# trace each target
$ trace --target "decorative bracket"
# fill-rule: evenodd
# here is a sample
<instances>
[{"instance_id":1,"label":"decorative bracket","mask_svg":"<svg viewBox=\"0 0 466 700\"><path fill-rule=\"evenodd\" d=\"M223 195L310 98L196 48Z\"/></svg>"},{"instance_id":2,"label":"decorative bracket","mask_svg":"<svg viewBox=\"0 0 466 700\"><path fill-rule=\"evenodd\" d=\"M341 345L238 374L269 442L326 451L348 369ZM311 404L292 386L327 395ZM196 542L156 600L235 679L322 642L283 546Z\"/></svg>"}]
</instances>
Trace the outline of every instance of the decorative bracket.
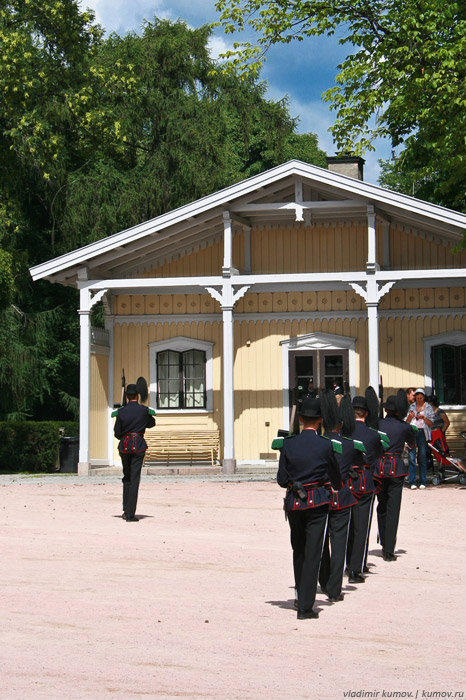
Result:
<instances>
[{"instance_id":1,"label":"decorative bracket","mask_svg":"<svg viewBox=\"0 0 466 700\"><path fill-rule=\"evenodd\" d=\"M298 222L304 222L304 207L297 203L295 205L295 221Z\"/></svg>"},{"instance_id":2,"label":"decorative bracket","mask_svg":"<svg viewBox=\"0 0 466 700\"><path fill-rule=\"evenodd\" d=\"M206 287L206 291L215 299L222 305L223 301L223 297L222 293L216 290L215 288L211 287Z\"/></svg>"},{"instance_id":3,"label":"decorative bracket","mask_svg":"<svg viewBox=\"0 0 466 700\"><path fill-rule=\"evenodd\" d=\"M236 302L243 297L249 288L249 285L239 287L236 292L231 284L223 286L221 291L213 287L206 287L206 291L215 299L218 301L222 309L227 308L233 308Z\"/></svg>"},{"instance_id":4,"label":"decorative bracket","mask_svg":"<svg viewBox=\"0 0 466 700\"><path fill-rule=\"evenodd\" d=\"M379 297L379 299L391 290L391 289L395 283L395 281L390 281L379 287L378 293Z\"/></svg>"},{"instance_id":5,"label":"decorative bracket","mask_svg":"<svg viewBox=\"0 0 466 700\"><path fill-rule=\"evenodd\" d=\"M101 300L106 293L107 289L105 289L97 291L94 295L93 294L90 298L89 310L90 308L91 310L93 306Z\"/></svg>"},{"instance_id":6,"label":"decorative bracket","mask_svg":"<svg viewBox=\"0 0 466 700\"><path fill-rule=\"evenodd\" d=\"M383 296L388 293L395 283L395 281L389 281L384 284L377 282L375 288L373 284L351 282L349 283L356 293L363 297L363 298L367 304L372 303L370 304L378 303Z\"/></svg>"},{"instance_id":7,"label":"decorative bracket","mask_svg":"<svg viewBox=\"0 0 466 700\"><path fill-rule=\"evenodd\" d=\"M353 288L356 293L363 297L363 298L367 303L367 294L366 287L365 283L361 284L360 283L350 282L350 286Z\"/></svg>"},{"instance_id":8,"label":"decorative bracket","mask_svg":"<svg viewBox=\"0 0 466 700\"><path fill-rule=\"evenodd\" d=\"M233 291L233 304L234 304L240 299L244 296L250 287L248 284L247 286L243 286L238 288L237 291Z\"/></svg>"}]
</instances>

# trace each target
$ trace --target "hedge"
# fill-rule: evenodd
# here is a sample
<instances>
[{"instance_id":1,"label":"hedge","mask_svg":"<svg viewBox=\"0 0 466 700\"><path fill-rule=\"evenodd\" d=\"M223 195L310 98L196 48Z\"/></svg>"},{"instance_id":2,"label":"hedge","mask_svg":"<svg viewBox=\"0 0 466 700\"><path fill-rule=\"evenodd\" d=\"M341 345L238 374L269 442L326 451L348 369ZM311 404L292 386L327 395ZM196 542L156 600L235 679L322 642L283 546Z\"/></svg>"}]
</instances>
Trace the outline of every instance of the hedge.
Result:
<instances>
[{"instance_id":1,"label":"hedge","mask_svg":"<svg viewBox=\"0 0 466 700\"><path fill-rule=\"evenodd\" d=\"M73 437L78 436L78 424L74 422L34 421L12 422L0 422L0 470L10 472L53 472L57 470L59 456L60 434L60 428L64 428L64 434Z\"/></svg>"}]
</instances>

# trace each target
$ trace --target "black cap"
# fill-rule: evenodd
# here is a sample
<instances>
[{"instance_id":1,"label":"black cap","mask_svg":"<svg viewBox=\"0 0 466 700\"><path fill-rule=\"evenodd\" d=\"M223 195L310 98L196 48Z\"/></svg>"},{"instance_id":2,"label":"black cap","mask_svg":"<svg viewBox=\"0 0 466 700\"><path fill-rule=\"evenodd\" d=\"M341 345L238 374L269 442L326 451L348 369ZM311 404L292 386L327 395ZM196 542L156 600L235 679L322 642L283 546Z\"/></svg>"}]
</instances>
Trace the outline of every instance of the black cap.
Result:
<instances>
[{"instance_id":1,"label":"black cap","mask_svg":"<svg viewBox=\"0 0 466 700\"><path fill-rule=\"evenodd\" d=\"M136 384L128 384L126 387L126 395L136 396L138 393L137 387Z\"/></svg>"},{"instance_id":2,"label":"black cap","mask_svg":"<svg viewBox=\"0 0 466 700\"><path fill-rule=\"evenodd\" d=\"M396 412L398 412L396 397L395 395L392 395L388 396L386 402L383 404L383 408L389 411Z\"/></svg>"},{"instance_id":3,"label":"black cap","mask_svg":"<svg viewBox=\"0 0 466 700\"><path fill-rule=\"evenodd\" d=\"M355 396L352 400L352 404L353 408L357 408L362 409L367 411L368 409L368 404L366 398L362 396Z\"/></svg>"},{"instance_id":4,"label":"black cap","mask_svg":"<svg viewBox=\"0 0 466 700\"><path fill-rule=\"evenodd\" d=\"M376 392L372 386L368 386L365 391L365 396L367 403L368 416L366 418L366 424L370 427L374 429L378 429L378 425L380 409L379 398Z\"/></svg>"},{"instance_id":5,"label":"black cap","mask_svg":"<svg viewBox=\"0 0 466 700\"><path fill-rule=\"evenodd\" d=\"M349 394L345 394L342 398L340 402L340 414L342 422L342 434L348 437L352 435L355 429L355 419L354 410L352 406L351 398Z\"/></svg>"},{"instance_id":6,"label":"black cap","mask_svg":"<svg viewBox=\"0 0 466 700\"><path fill-rule=\"evenodd\" d=\"M339 413L339 409L336 397L334 393L331 389L326 389L320 394L321 402L321 410L324 427L326 431L333 431L339 428L341 421Z\"/></svg>"},{"instance_id":7,"label":"black cap","mask_svg":"<svg viewBox=\"0 0 466 700\"><path fill-rule=\"evenodd\" d=\"M321 404L320 399L312 397L306 397L303 401L301 407L299 411L299 416L313 418L321 417Z\"/></svg>"}]
</instances>

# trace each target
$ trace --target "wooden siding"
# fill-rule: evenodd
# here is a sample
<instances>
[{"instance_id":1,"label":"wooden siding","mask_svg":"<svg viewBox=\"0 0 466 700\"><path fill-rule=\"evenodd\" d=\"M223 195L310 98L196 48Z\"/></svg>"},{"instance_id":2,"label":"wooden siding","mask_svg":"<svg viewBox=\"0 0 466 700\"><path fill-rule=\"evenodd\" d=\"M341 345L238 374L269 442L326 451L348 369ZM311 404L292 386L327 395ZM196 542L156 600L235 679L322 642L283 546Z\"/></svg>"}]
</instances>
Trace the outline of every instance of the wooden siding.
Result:
<instances>
[{"instance_id":1,"label":"wooden siding","mask_svg":"<svg viewBox=\"0 0 466 700\"><path fill-rule=\"evenodd\" d=\"M454 331L466 331L466 315L455 315L441 316L435 315L423 317L414 315L409 317L400 317L395 314L389 318L380 318L379 329L379 371L383 378L385 396L394 393L401 387L418 386L423 387L425 378L423 338Z\"/></svg>"},{"instance_id":2,"label":"wooden siding","mask_svg":"<svg viewBox=\"0 0 466 700\"><path fill-rule=\"evenodd\" d=\"M108 381L108 355L98 354L92 353L90 357L91 389L90 406L90 439L89 444L91 460L107 460L107 432L108 410L108 393L107 389Z\"/></svg>"},{"instance_id":3,"label":"wooden siding","mask_svg":"<svg viewBox=\"0 0 466 700\"><path fill-rule=\"evenodd\" d=\"M342 222L325 225L319 223L309 226L297 224L286 227L269 226L253 229L251 235L252 257L252 271L257 274L315 272L333 272L364 269L367 256L367 225L363 222Z\"/></svg>"},{"instance_id":4,"label":"wooden siding","mask_svg":"<svg viewBox=\"0 0 466 700\"><path fill-rule=\"evenodd\" d=\"M270 453L271 442L278 429L289 427L283 425L283 381L282 358L283 349L279 342L286 339L315 332L342 335L348 337L365 337L366 321L353 319L319 320L304 319L289 321L271 320L257 321L237 320L235 324L235 453L238 460L258 459L260 455ZM360 352L358 339L356 353ZM362 370L367 371L365 362Z\"/></svg>"},{"instance_id":5,"label":"wooden siding","mask_svg":"<svg viewBox=\"0 0 466 700\"><path fill-rule=\"evenodd\" d=\"M200 321L191 322L176 322L159 324L145 323L115 324L114 333L114 383L115 387L114 401L119 403L121 388L121 369L124 368L127 383L134 383L139 376L144 376L149 383L151 374L150 369L149 344L181 336L213 343L213 398L214 408L213 413L187 414L172 412L158 415L157 424L164 427L173 427L177 425L186 429L190 428L221 429L223 418L223 406L220 398L221 376L221 370L222 327L220 322L206 323Z\"/></svg>"},{"instance_id":6,"label":"wooden siding","mask_svg":"<svg viewBox=\"0 0 466 700\"><path fill-rule=\"evenodd\" d=\"M390 230L390 247L391 265L392 269L455 268L466 267L466 251L455 253L453 244L449 245L437 238L423 232L404 227L392 226Z\"/></svg>"},{"instance_id":7,"label":"wooden siding","mask_svg":"<svg viewBox=\"0 0 466 700\"><path fill-rule=\"evenodd\" d=\"M158 265L150 267L142 276L145 277L151 277L155 276L159 277L200 276L216 275L221 274L223 262L223 240L221 241L215 241L196 250L189 250L175 255L172 260L167 261L163 261Z\"/></svg>"},{"instance_id":8,"label":"wooden siding","mask_svg":"<svg viewBox=\"0 0 466 700\"><path fill-rule=\"evenodd\" d=\"M363 219L341 221L316 222L310 225L299 223L255 227L251 232L251 258L252 272L259 274L273 273L330 272L364 270L367 258L367 222ZM388 235L390 255L389 265L393 269L409 269L466 267L466 251L454 252L454 245L422 231L392 223ZM142 276L170 277L214 275L220 274L223 263L223 240L216 240L197 249L189 249L175 254L172 260L165 260L154 266L149 264L150 268ZM234 225L232 249L233 265L240 271L244 271L244 232ZM377 258L380 264L384 264L384 226L378 221L376 226L377 244Z\"/></svg>"}]
</instances>

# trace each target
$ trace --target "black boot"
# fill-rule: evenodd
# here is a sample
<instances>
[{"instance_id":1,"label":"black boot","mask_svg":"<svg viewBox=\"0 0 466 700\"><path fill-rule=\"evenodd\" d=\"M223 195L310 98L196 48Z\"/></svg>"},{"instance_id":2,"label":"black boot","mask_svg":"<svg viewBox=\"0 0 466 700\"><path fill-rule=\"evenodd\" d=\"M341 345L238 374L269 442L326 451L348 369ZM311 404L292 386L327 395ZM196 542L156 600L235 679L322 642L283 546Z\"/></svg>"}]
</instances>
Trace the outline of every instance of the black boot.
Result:
<instances>
[{"instance_id":1,"label":"black boot","mask_svg":"<svg viewBox=\"0 0 466 700\"><path fill-rule=\"evenodd\" d=\"M365 582L365 578L361 575L361 572L351 571L350 571L348 579L349 584L350 583L363 583Z\"/></svg>"}]
</instances>

